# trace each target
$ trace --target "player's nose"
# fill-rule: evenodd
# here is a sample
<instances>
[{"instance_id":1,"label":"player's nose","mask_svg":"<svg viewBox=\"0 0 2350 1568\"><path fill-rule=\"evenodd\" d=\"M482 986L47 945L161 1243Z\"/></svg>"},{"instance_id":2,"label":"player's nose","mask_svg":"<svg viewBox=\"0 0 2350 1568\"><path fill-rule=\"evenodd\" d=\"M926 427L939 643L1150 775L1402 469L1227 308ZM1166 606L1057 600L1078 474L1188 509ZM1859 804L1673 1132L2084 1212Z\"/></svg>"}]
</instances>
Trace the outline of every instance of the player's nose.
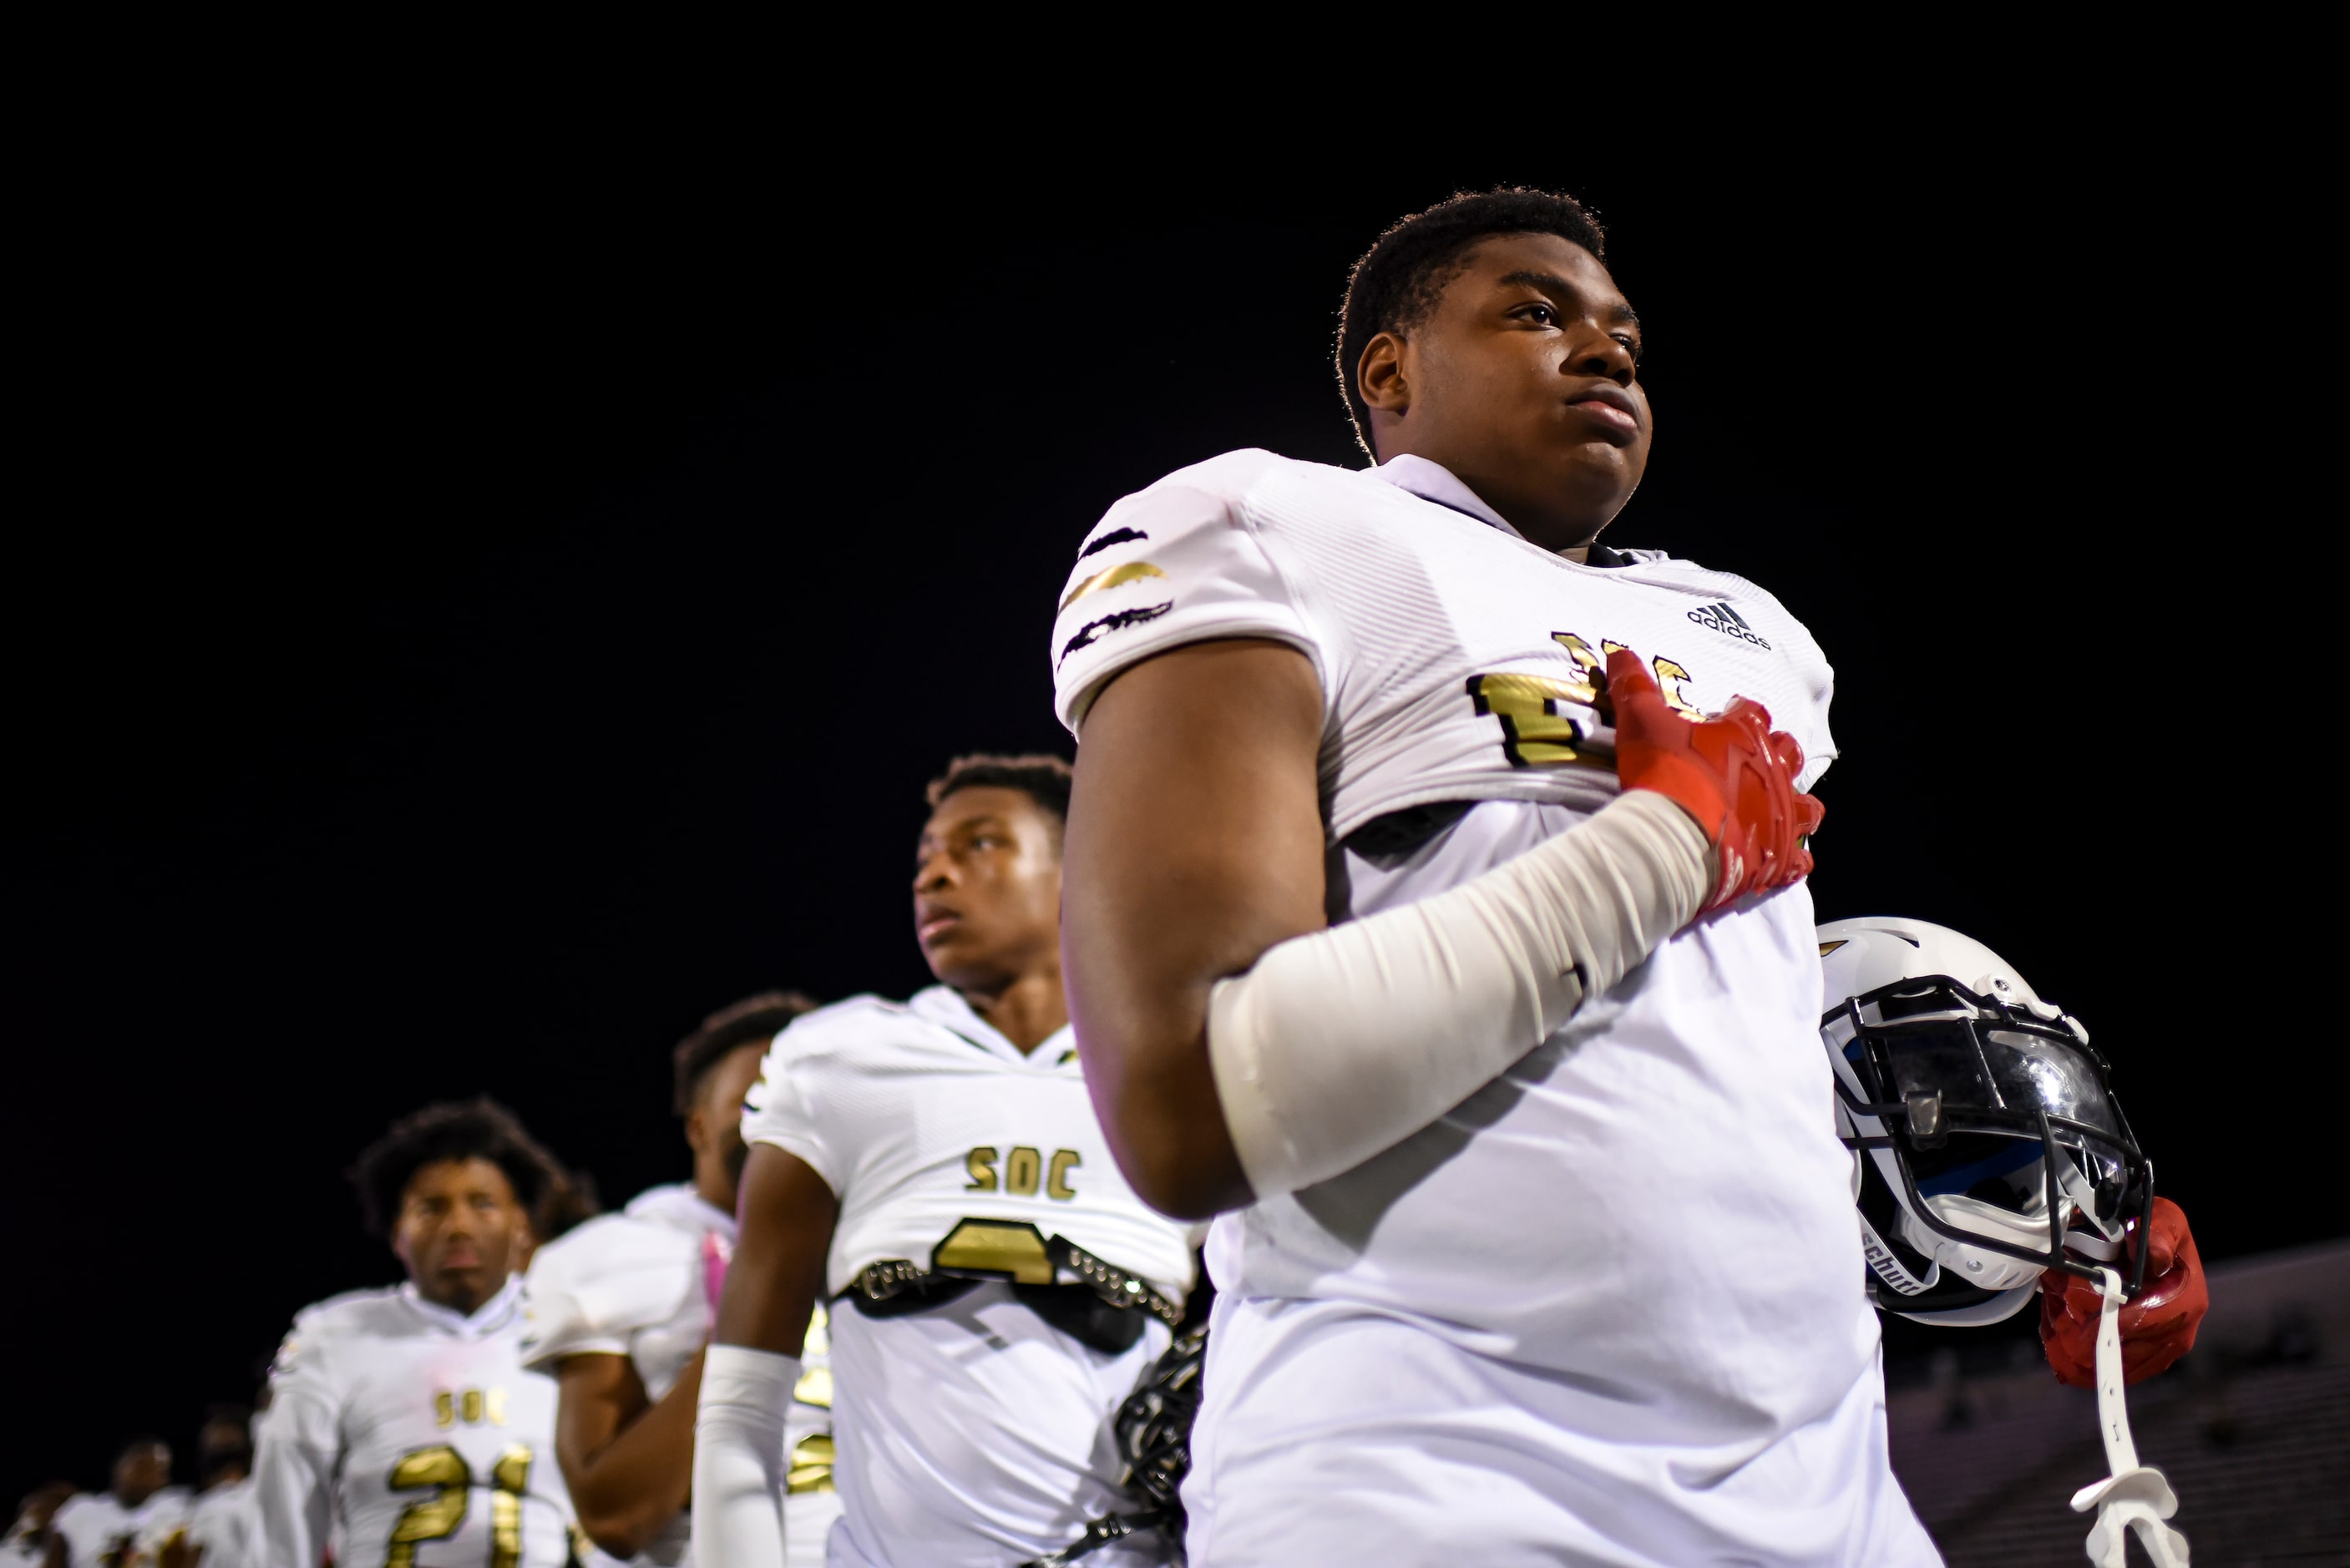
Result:
<instances>
[{"instance_id":1,"label":"player's nose","mask_svg":"<svg viewBox=\"0 0 2350 1568\"><path fill-rule=\"evenodd\" d=\"M1637 369L1630 348L1612 334L1600 328L1596 323L1585 323L1583 335L1575 346L1564 369L1572 375L1603 377L1628 388L1636 378Z\"/></svg>"}]
</instances>

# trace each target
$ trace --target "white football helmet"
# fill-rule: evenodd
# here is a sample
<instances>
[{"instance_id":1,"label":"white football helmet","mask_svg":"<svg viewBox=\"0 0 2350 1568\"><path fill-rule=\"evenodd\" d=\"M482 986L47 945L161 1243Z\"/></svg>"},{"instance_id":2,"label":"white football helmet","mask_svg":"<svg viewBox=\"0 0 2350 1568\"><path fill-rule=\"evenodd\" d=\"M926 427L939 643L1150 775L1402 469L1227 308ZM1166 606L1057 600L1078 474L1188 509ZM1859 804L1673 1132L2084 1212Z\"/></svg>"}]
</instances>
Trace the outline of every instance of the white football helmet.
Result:
<instances>
[{"instance_id":1,"label":"white football helmet","mask_svg":"<svg viewBox=\"0 0 2350 1568\"><path fill-rule=\"evenodd\" d=\"M2038 995L2012 967L1971 937L1927 922L1891 917L1835 921L1817 929L1825 981L1822 1033L1836 1080L1838 1134L1856 1155L1855 1186L1874 1294L1888 1309L1942 1321L1995 1321L2022 1306L2044 1269L2092 1274L2093 1261L2114 1261L2133 1221L2143 1225L2152 1204L2152 1173L2108 1087L2109 1068L2078 1022Z\"/></svg>"}]
</instances>

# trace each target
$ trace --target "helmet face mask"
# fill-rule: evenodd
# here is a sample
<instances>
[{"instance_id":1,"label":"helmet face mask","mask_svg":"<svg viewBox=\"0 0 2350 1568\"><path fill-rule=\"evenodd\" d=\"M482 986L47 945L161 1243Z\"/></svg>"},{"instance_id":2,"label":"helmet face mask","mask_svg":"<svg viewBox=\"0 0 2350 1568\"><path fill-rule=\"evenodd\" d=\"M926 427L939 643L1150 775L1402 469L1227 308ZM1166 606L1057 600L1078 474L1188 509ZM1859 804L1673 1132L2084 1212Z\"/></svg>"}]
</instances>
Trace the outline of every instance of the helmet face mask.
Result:
<instances>
[{"instance_id":1,"label":"helmet face mask","mask_svg":"<svg viewBox=\"0 0 2350 1568\"><path fill-rule=\"evenodd\" d=\"M2117 1258L2126 1224L2151 1210L2152 1173L2109 1089L2107 1065L2073 1019L2037 999L2018 1000L2004 981L1975 991L1943 974L1912 974L1846 999L1822 1017L1823 1034L1835 1070L1844 1141L1883 1179L1899 1210L1888 1228L1928 1270L1898 1259L1872 1229L1871 1268L1896 1293L1913 1294L1935 1282L1934 1264L1953 1270L1964 1282L1992 1292L2015 1288L2049 1268L2093 1277L2093 1259Z\"/></svg>"}]
</instances>

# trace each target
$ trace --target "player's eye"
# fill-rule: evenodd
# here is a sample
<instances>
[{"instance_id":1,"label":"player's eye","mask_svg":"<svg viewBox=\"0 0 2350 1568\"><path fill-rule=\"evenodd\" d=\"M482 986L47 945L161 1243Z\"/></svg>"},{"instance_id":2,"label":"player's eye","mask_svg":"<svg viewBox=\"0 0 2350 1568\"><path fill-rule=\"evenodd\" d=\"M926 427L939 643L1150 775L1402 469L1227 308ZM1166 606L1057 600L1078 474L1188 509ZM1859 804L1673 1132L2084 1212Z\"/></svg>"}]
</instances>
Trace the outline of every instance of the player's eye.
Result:
<instances>
[{"instance_id":1,"label":"player's eye","mask_svg":"<svg viewBox=\"0 0 2350 1568\"><path fill-rule=\"evenodd\" d=\"M1547 303L1536 303L1522 307L1518 314L1523 318L1542 325L1554 327L1559 325L1561 319L1556 308Z\"/></svg>"},{"instance_id":2,"label":"player's eye","mask_svg":"<svg viewBox=\"0 0 2350 1568\"><path fill-rule=\"evenodd\" d=\"M1625 348L1637 366L1641 360L1643 352L1641 343L1630 334L1613 334L1614 340Z\"/></svg>"}]
</instances>

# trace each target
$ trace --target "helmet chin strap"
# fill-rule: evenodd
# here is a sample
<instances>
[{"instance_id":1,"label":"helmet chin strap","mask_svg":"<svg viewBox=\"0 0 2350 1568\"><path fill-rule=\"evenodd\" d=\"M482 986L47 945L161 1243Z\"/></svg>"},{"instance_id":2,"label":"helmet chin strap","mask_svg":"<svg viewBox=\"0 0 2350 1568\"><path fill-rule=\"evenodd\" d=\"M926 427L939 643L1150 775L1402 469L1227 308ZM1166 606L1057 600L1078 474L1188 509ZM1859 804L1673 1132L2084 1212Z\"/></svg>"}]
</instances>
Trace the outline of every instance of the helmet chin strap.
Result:
<instances>
[{"instance_id":1,"label":"helmet chin strap","mask_svg":"<svg viewBox=\"0 0 2350 1568\"><path fill-rule=\"evenodd\" d=\"M2088 1558L2100 1568L2126 1568L2126 1538L2134 1530L2154 1568L2189 1568L2189 1548L2184 1534L2164 1522L2177 1513L2178 1502L2171 1488L2159 1469L2139 1464L2127 1418L2118 1317L2125 1289L2116 1271L2100 1266L2096 1283L2102 1299L2095 1352L2100 1428L2110 1472L2106 1480L2078 1490L2070 1501L2074 1512L2096 1511L2096 1521L2085 1542Z\"/></svg>"},{"instance_id":2,"label":"helmet chin strap","mask_svg":"<svg viewBox=\"0 0 2350 1568\"><path fill-rule=\"evenodd\" d=\"M1970 1284L1988 1290L2006 1290L2037 1278L2044 1265L1951 1240L1920 1222L1905 1210L1900 1226L1905 1240ZM2050 1243L2050 1227L2044 1199L2034 1213L2015 1211L1964 1195L1945 1194L1923 1199L1938 1220L1991 1241L2045 1252Z\"/></svg>"}]
</instances>

